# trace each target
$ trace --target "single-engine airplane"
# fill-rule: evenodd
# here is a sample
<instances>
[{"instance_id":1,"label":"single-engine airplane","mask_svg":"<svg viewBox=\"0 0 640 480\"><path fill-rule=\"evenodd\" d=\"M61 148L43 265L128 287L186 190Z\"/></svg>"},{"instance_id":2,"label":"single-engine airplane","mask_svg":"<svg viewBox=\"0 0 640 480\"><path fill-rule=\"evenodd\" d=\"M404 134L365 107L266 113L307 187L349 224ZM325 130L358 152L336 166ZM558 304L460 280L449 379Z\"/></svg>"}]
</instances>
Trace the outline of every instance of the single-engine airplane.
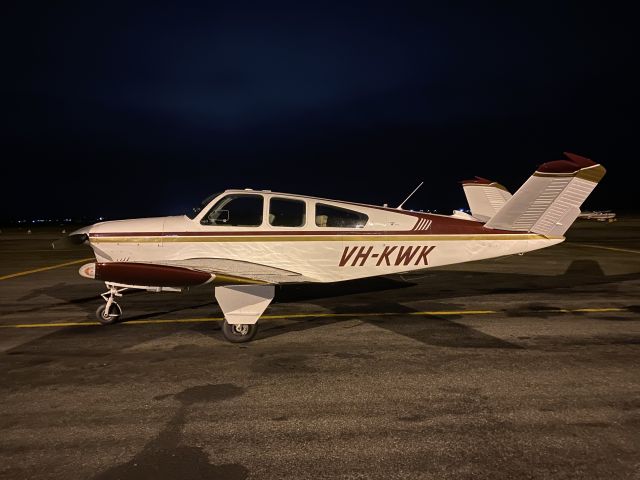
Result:
<instances>
[{"instance_id":1,"label":"single-engine airplane","mask_svg":"<svg viewBox=\"0 0 640 480\"><path fill-rule=\"evenodd\" d=\"M80 268L80 276L105 282L108 289L102 296L106 302L95 313L102 324L113 324L122 316L122 309L116 300L127 289L142 289L155 292L178 291L195 286L209 284L215 287L215 296L224 314L223 335L231 342L250 342L257 330L257 321L274 298L275 285L300 282L332 282L425 269L433 267L522 253L555 245L564 240L564 234L580 213L580 206L606 172L602 166L582 156L565 152L567 159L543 163L515 194L511 195L501 185L479 177L462 182L472 213L456 212L448 216L392 208L268 191L230 190L209 196L192 215L110 221L96 224L78 230L61 240L74 243L89 243L97 260Z\"/></svg>"}]
</instances>

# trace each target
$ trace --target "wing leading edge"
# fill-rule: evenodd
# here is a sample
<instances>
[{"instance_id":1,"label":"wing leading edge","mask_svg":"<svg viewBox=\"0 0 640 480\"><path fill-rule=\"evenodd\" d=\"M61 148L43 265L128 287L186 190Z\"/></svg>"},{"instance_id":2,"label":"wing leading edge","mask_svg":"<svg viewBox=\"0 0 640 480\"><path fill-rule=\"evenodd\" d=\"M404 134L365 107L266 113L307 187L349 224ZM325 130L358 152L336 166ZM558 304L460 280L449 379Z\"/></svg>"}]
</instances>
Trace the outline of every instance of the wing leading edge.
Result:
<instances>
[{"instance_id":1,"label":"wing leading edge","mask_svg":"<svg viewBox=\"0 0 640 480\"><path fill-rule=\"evenodd\" d=\"M302 282L310 280L301 275L266 266L252 264L254 268L247 268L244 262L236 262L228 260L217 261L210 259L203 259L199 261L195 259L178 262L105 262L90 263L82 266L79 271L81 276L106 282L121 285L144 288L152 288L157 287L177 289L207 284L216 286L229 285L259 285Z\"/></svg>"}]
</instances>

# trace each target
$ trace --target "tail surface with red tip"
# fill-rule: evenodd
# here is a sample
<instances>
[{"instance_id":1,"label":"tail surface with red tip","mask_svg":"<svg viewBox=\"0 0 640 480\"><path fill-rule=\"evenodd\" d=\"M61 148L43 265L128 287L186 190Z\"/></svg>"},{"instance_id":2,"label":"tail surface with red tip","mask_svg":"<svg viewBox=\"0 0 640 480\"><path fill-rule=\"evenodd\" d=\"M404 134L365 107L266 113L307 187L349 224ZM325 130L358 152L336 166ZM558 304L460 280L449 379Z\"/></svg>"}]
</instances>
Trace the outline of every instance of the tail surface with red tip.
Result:
<instances>
[{"instance_id":1,"label":"tail surface with red tip","mask_svg":"<svg viewBox=\"0 0 640 480\"><path fill-rule=\"evenodd\" d=\"M479 177L475 177L475 179L462 181L463 189L473 217L483 222L490 220L504 205L512 196L505 187L496 182Z\"/></svg>"},{"instance_id":2,"label":"tail surface with red tip","mask_svg":"<svg viewBox=\"0 0 640 480\"><path fill-rule=\"evenodd\" d=\"M562 236L580 214L580 207L607 171L600 165L587 158L575 154L564 152L567 159L549 162L541 165L536 171L485 225L489 228L531 232L549 236Z\"/></svg>"}]
</instances>

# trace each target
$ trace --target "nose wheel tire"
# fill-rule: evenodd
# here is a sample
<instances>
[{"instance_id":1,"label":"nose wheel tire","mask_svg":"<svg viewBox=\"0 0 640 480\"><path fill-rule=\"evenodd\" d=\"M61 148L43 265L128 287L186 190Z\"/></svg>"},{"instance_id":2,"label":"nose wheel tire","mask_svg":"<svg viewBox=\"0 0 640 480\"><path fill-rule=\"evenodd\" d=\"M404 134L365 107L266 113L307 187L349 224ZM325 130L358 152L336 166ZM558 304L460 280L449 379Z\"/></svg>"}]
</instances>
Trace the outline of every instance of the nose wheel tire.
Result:
<instances>
[{"instance_id":1,"label":"nose wheel tire","mask_svg":"<svg viewBox=\"0 0 640 480\"><path fill-rule=\"evenodd\" d=\"M250 341L253 339L258 329L257 324L229 324L225 319L222 326L222 331L225 338L232 343L242 343Z\"/></svg>"},{"instance_id":2,"label":"nose wheel tire","mask_svg":"<svg viewBox=\"0 0 640 480\"><path fill-rule=\"evenodd\" d=\"M99 322L103 325L109 325L114 323L118 321L122 314L122 309L117 303L113 302L107 312L106 308L106 304L99 307L96 311L96 317Z\"/></svg>"}]
</instances>

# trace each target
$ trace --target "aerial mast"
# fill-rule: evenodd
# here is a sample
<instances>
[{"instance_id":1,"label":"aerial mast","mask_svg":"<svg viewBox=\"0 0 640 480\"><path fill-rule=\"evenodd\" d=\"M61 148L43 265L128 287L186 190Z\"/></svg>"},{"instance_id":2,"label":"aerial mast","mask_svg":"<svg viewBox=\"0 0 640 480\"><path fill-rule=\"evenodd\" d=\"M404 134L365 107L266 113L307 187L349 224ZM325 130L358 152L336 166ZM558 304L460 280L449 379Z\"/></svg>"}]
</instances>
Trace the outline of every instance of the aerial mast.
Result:
<instances>
[{"instance_id":1,"label":"aerial mast","mask_svg":"<svg viewBox=\"0 0 640 480\"><path fill-rule=\"evenodd\" d=\"M402 209L402 207L424 183L424 181L422 181L406 198L396 209Z\"/></svg>"}]
</instances>

